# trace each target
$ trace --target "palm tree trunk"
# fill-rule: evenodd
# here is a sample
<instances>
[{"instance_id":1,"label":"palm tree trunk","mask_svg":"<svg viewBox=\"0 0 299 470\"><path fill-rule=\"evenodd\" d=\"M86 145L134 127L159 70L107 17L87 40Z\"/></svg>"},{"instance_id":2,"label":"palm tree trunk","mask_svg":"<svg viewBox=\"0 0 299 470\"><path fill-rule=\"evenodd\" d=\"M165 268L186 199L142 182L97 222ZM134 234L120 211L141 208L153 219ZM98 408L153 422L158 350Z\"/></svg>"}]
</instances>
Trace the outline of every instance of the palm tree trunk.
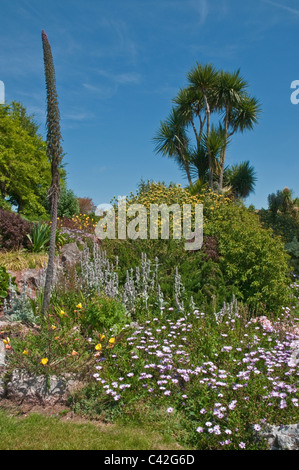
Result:
<instances>
[{"instance_id":1,"label":"palm tree trunk","mask_svg":"<svg viewBox=\"0 0 299 470\"><path fill-rule=\"evenodd\" d=\"M228 137L228 129L229 123L228 114L228 110L226 110L225 123L225 143L220 155L220 166L219 185L219 189L222 190L223 188L224 169L225 163L226 153Z\"/></svg>"},{"instance_id":2,"label":"palm tree trunk","mask_svg":"<svg viewBox=\"0 0 299 470\"><path fill-rule=\"evenodd\" d=\"M188 181L190 188L193 185L191 177L190 172L189 164L184 155L183 151L180 151L182 160L184 165L184 167Z\"/></svg>"},{"instance_id":3,"label":"palm tree trunk","mask_svg":"<svg viewBox=\"0 0 299 470\"><path fill-rule=\"evenodd\" d=\"M189 166L190 165L186 164L185 169L188 181L190 188L191 188L193 184L192 181L190 174L190 171Z\"/></svg>"},{"instance_id":4,"label":"palm tree trunk","mask_svg":"<svg viewBox=\"0 0 299 470\"><path fill-rule=\"evenodd\" d=\"M210 189L213 189L213 166L212 157L209 148L208 147L208 152L209 172L209 185ZM210 114L211 116L210 107L207 98L207 97L204 93L203 95L205 102L207 117L207 139L209 138L210 132Z\"/></svg>"}]
</instances>

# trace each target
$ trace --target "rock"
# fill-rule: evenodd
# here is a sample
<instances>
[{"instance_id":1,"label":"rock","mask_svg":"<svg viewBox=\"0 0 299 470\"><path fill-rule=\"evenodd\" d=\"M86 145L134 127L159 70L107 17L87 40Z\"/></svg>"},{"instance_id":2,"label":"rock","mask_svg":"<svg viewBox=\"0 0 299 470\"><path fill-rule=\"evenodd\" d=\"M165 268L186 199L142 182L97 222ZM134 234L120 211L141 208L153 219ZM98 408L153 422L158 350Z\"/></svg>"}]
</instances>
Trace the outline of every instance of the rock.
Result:
<instances>
[{"instance_id":1,"label":"rock","mask_svg":"<svg viewBox=\"0 0 299 470\"><path fill-rule=\"evenodd\" d=\"M1 370L1 369L5 367L5 347L2 341L0 341L0 372Z\"/></svg>"},{"instance_id":2,"label":"rock","mask_svg":"<svg viewBox=\"0 0 299 470\"><path fill-rule=\"evenodd\" d=\"M68 376L63 377L53 376L48 377L44 376L35 376L24 370L14 370L10 379L6 386L6 390L7 398L19 403L25 403L47 405L53 405L58 403L62 404L66 403L67 399L72 392L78 388L82 387L82 383L72 377Z\"/></svg>"},{"instance_id":3,"label":"rock","mask_svg":"<svg viewBox=\"0 0 299 470\"><path fill-rule=\"evenodd\" d=\"M6 363L5 358L5 347L2 341L0 343L0 398L4 398L6 393L5 384L3 377L5 373L5 367Z\"/></svg>"},{"instance_id":4,"label":"rock","mask_svg":"<svg viewBox=\"0 0 299 470\"><path fill-rule=\"evenodd\" d=\"M267 444L270 450L299 450L299 424L292 425L268 426L263 430L258 433L258 436L266 439Z\"/></svg>"},{"instance_id":5,"label":"rock","mask_svg":"<svg viewBox=\"0 0 299 470\"><path fill-rule=\"evenodd\" d=\"M63 266L68 267L72 266L78 263L81 259L81 252L78 247L76 243L70 243L63 246L60 252L60 261Z\"/></svg>"},{"instance_id":6,"label":"rock","mask_svg":"<svg viewBox=\"0 0 299 470\"><path fill-rule=\"evenodd\" d=\"M21 271L6 271L13 277L15 277L15 281L17 285L19 292L22 292L25 287L26 291L29 296L34 298L37 290L43 285L45 276L45 268L39 269L32 269L28 268Z\"/></svg>"},{"instance_id":7,"label":"rock","mask_svg":"<svg viewBox=\"0 0 299 470\"><path fill-rule=\"evenodd\" d=\"M0 399L5 398L6 392L5 386L5 382L4 379L0 378Z\"/></svg>"},{"instance_id":8,"label":"rock","mask_svg":"<svg viewBox=\"0 0 299 470\"><path fill-rule=\"evenodd\" d=\"M290 367L296 367L299 363L299 340L296 340L291 343L290 348L292 352L288 365Z\"/></svg>"},{"instance_id":9,"label":"rock","mask_svg":"<svg viewBox=\"0 0 299 470\"><path fill-rule=\"evenodd\" d=\"M10 328L14 327L18 327L20 324L20 322L12 322L2 317L2 320L0 322L0 330L12 329Z\"/></svg>"}]
</instances>

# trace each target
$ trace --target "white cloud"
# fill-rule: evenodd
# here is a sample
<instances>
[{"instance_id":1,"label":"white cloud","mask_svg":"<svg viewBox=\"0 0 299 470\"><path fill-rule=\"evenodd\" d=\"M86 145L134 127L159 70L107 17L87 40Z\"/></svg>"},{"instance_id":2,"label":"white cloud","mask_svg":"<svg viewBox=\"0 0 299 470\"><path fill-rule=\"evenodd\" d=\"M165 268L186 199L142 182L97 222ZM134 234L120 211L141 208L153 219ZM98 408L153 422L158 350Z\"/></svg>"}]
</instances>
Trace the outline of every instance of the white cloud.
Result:
<instances>
[{"instance_id":1,"label":"white cloud","mask_svg":"<svg viewBox=\"0 0 299 470\"><path fill-rule=\"evenodd\" d=\"M286 5L281 4L276 2L274 2L271 0L261 0L265 3L269 3L268 4L273 6L284 10L295 15L299 15L299 10L297 9L295 9Z\"/></svg>"},{"instance_id":2,"label":"white cloud","mask_svg":"<svg viewBox=\"0 0 299 470\"><path fill-rule=\"evenodd\" d=\"M110 98L116 94L120 86L132 84L139 84L141 80L141 76L137 73L132 72L116 74L111 73L104 70L98 70L97 72L99 76L104 78L104 81L101 82L101 78L96 85L86 82L82 84L84 88L91 92L95 93L101 98L105 99Z\"/></svg>"},{"instance_id":3,"label":"white cloud","mask_svg":"<svg viewBox=\"0 0 299 470\"><path fill-rule=\"evenodd\" d=\"M112 97L117 92L118 86L115 84L111 86L111 85L104 86L100 84L96 85L95 85L88 83L82 83L83 87L89 91L96 94L99 98L103 99L107 99Z\"/></svg>"},{"instance_id":4,"label":"white cloud","mask_svg":"<svg viewBox=\"0 0 299 470\"><path fill-rule=\"evenodd\" d=\"M122 84L139 83L141 78L139 73L132 72L122 73L118 74L106 71L102 69L97 70L97 72L100 76L107 78L110 81L118 84Z\"/></svg>"},{"instance_id":5,"label":"white cloud","mask_svg":"<svg viewBox=\"0 0 299 470\"><path fill-rule=\"evenodd\" d=\"M199 24L202 25L204 24L208 15L208 5L206 0L198 0L197 3L197 8L200 15L200 19Z\"/></svg>"},{"instance_id":6,"label":"white cloud","mask_svg":"<svg viewBox=\"0 0 299 470\"><path fill-rule=\"evenodd\" d=\"M78 111L78 112L74 110L74 111L66 113L60 117L63 119L74 121L82 121L94 118L96 116L92 113L90 113L82 111Z\"/></svg>"}]
</instances>

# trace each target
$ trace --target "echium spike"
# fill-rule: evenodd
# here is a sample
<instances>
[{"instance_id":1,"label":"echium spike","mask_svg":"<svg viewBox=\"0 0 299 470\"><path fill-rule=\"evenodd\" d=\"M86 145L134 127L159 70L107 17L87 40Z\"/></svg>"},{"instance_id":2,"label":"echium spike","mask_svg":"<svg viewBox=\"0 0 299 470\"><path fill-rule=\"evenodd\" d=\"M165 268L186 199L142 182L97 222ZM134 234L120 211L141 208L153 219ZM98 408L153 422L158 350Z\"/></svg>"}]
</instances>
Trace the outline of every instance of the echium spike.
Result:
<instances>
[{"instance_id":1,"label":"echium spike","mask_svg":"<svg viewBox=\"0 0 299 470\"><path fill-rule=\"evenodd\" d=\"M55 246L56 242L57 212L59 199L60 185L60 166L63 155L61 144L60 118L57 94L56 88L55 71L51 49L48 38L44 30L42 32L42 40L44 59L45 78L46 82L47 106L47 155L51 164L52 179L49 194L51 213L51 231L49 251L49 256L45 284L44 297L42 311L44 315L48 310L50 302L51 291L54 281Z\"/></svg>"}]
</instances>

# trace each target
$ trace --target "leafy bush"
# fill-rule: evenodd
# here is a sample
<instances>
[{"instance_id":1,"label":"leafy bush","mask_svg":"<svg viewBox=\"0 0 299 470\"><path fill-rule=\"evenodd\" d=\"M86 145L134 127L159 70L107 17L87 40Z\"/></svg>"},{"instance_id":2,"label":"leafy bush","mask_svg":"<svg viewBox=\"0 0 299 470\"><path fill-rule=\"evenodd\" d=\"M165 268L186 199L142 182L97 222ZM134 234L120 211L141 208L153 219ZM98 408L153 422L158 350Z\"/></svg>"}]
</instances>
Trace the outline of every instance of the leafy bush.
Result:
<instances>
[{"instance_id":1,"label":"leafy bush","mask_svg":"<svg viewBox=\"0 0 299 470\"><path fill-rule=\"evenodd\" d=\"M6 211L12 212L11 211L11 206L8 201L7 201L2 197L0 195L0 208Z\"/></svg>"},{"instance_id":2,"label":"leafy bush","mask_svg":"<svg viewBox=\"0 0 299 470\"><path fill-rule=\"evenodd\" d=\"M295 236L299 240L299 222L293 217L289 214L283 213L278 213L274 214L269 210L262 209L258 213L260 219L263 226L267 228L271 228L273 230L274 234L281 237L286 244L292 241Z\"/></svg>"},{"instance_id":3,"label":"leafy bush","mask_svg":"<svg viewBox=\"0 0 299 470\"><path fill-rule=\"evenodd\" d=\"M27 236L31 231L31 225L27 220L22 219L20 215L13 212L7 212L0 208L0 249L5 250L14 250L19 249L28 245L28 240Z\"/></svg>"},{"instance_id":4,"label":"leafy bush","mask_svg":"<svg viewBox=\"0 0 299 470\"><path fill-rule=\"evenodd\" d=\"M233 203L225 206L221 205L215 209L214 213L208 215L207 232L218 237L219 249L220 254L219 265L227 284L233 287L237 298L247 303L250 308L258 311L279 312L282 306L288 304L290 300L290 292L289 288L290 276L289 257L285 251L283 243L280 238L274 236L272 231L262 228L257 215L248 211L245 207L237 207Z\"/></svg>"},{"instance_id":5,"label":"leafy bush","mask_svg":"<svg viewBox=\"0 0 299 470\"><path fill-rule=\"evenodd\" d=\"M104 296L94 296L87 304L81 314L80 322L84 330L91 334L94 331L101 333L112 329L115 333L124 325L128 322L128 317L124 306L115 299Z\"/></svg>"},{"instance_id":6,"label":"leafy bush","mask_svg":"<svg viewBox=\"0 0 299 470\"><path fill-rule=\"evenodd\" d=\"M0 266L0 305L2 304L2 300L6 298L7 297L9 293L10 281L10 277L6 270L7 269L3 266ZM11 280L14 282L15 277Z\"/></svg>"},{"instance_id":7,"label":"leafy bush","mask_svg":"<svg viewBox=\"0 0 299 470\"><path fill-rule=\"evenodd\" d=\"M58 209L58 216L61 217L66 217L70 218L74 216L74 215L78 215L80 211L78 200L74 193L71 189L62 188L60 195Z\"/></svg>"}]
</instances>

